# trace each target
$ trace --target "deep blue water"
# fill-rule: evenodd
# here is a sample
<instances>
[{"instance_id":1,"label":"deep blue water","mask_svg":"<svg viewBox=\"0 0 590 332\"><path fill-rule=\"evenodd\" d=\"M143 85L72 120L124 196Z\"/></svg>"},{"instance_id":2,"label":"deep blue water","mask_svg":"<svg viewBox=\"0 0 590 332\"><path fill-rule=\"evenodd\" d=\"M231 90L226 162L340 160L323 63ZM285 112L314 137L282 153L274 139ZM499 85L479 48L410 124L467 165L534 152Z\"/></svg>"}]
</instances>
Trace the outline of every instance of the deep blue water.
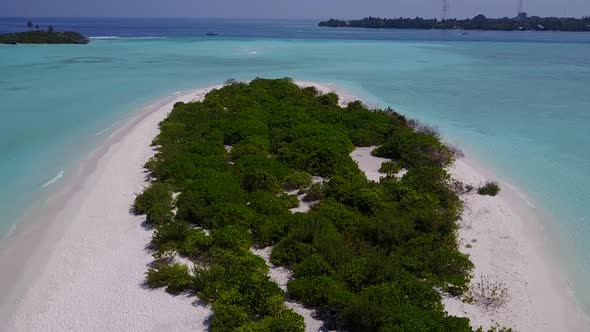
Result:
<instances>
[{"instance_id":1,"label":"deep blue water","mask_svg":"<svg viewBox=\"0 0 590 332\"><path fill-rule=\"evenodd\" d=\"M390 106L408 115L437 125L446 138L462 147L467 153L519 188L548 218L546 229L560 234L555 237L557 252L567 252L568 276L578 297L588 308L590 304L590 241L590 147L590 33L542 32L491 32L471 31L464 35L457 31L379 30L319 28L313 20L127 19L37 19L32 20L41 26L52 25L58 30L75 30L92 37L102 37L86 45L0 45L0 212L0 236L7 233L29 207L43 203L43 198L72 174L78 161L117 128L118 124L150 101L178 91L217 84L229 78L282 77L333 83L375 105ZM0 32L25 30L26 18L0 18ZM205 37L206 32L220 33L218 37Z\"/></svg>"}]
</instances>

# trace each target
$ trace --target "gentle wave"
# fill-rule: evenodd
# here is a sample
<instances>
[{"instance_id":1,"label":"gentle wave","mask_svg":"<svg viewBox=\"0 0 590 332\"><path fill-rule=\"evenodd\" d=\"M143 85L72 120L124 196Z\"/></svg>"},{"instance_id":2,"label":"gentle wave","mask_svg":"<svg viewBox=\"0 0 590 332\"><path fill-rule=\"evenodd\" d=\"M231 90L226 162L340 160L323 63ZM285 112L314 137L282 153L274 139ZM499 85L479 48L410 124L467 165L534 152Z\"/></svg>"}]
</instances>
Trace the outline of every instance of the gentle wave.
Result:
<instances>
[{"instance_id":1,"label":"gentle wave","mask_svg":"<svg viewBox=\"0 0 590 332\"><path fill-rule=\"evenodd\" d=\"M56 182L63 177L64 173L64 172L62 169L55 177L48 181L44 184L41 186L44 188Z\"/></svg>"},{"instance_id":2,"label":"gentle wave","mask_svg":"<svg viewBox=\"0 0 590 332\"><path fill-rule=\"evenodd\" d=\"M508 183L504 182L500 183L510 188L526 205L533 209L537 209L537 207L524 193L520 191L514 186Z\"/></svg>"},{"instance_id":3,"label":"gentle wave","mask_svg":"<svg viewBox=\"0 0 590 332\"><path fill-rule=\"evenodd\" d=\"M115 122L111 124L112 125L108 127L101 130L96 133L95 132L95 136L99 136L108 131L112 129L113 128L117 127L121 122L122 121L115 121Z\"/></svg>"},{"instance_id":4,"label":"gentle wave","mask_svg":"<svg viewBox=\"0 0 590 332\"><path fill-rule=\"evenodd\" d=\"M13 224L10 228L6 233L2 235L1 240L5 240L9 238L15 231L17 227L17 224Z\"/></svg>"},{"instance_id":5,"label":"gentle wave","mask_svg":"<svg viewBox=\"0 0 590 332\"><path fill-rule=\"evenodd\" d=\"M120 37L114 36L92 36L94 37L89 37L89 39L120 39Z\"/></svg>"},{"instance_id":6,"label":"gentle wave","mask_svg":"<svg viewBox=\"0 0 590 332\"><path fill-rule=\"evenodd\" d=\"M101 130L95 134L95 136L99 136L101 135L110 129L111 129L111 127L107 127L109 128L106 128L102 130Z\"/></svg>"}]
</instances>

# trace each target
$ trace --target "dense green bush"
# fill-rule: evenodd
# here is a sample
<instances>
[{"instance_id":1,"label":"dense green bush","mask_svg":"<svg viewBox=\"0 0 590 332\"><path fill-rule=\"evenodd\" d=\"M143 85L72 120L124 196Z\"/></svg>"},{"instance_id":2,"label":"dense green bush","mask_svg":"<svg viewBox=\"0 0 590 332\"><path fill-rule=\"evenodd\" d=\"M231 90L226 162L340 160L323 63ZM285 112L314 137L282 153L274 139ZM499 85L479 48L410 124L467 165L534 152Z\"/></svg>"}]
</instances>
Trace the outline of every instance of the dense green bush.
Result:
<instances>
[{"instance_id":1,"label":"dense green bush","mask_svg":"<svg viewBox=\"0 0 590 332\"><path fill-rule=\"evenodd\" d=\"M168 287L171 292L192 291L214 308L211 331L303 331L303 318L284 307L285 293L268 277L268 267L264 260L250 252L251 246L262 247L274 245L271 256L272 264L292 268L294 277L288 284L289 297L317 310L329 328L351 331L469 331L468 319L449 317L443 310L440 296L434 288L457 295L466 289L472 265L468 257L458 252L455 231L463 205L451 187L451 178L444 168L453 161L453 153L429 130L416 131L404 117L390 110L370 110L360 102L352 102L345 108L338 106L338 95L319 95L315 89L300 89L288 79L271 80L257 79L248 84L232 82L221 89L211 91L202 102L176 104L171 114L160 126L161 132L154 142L158 153L146 165L155 182L138 197L133 209L155 227L152 245L158 258L177 253L200 263L192 278L186 269L176 265L157 265L148 272L148 284L154 287ZM401 179L387 177L378 183L369 181L350 156L355 146L380 145L373 154L394 160L382 164L382 171L392 176L402 167L409 172ZM305 201L315 203L307 214L289 212L300 204L296 196L283 194L285 190L305 189ZM325 177L323 183L311 184L312 175ZM172 191L181 192L175 203L172 199ZM234 146L229 155L223 145Z\"/></svg>"},{"instance_id":2,"label":"dense green bush","mask_svg":"<svg viewBox=\"0 0 590 332\"><path fill-rule=\"evenodd\" d=\"M324 310L328 309L338 311L343 309L347 306L354 296L347 288L345 284L327 276L322 276L318 277L302 277L291 280L288 284L288 290L293 299L318 307Z\"/></svg>"},{"instance_id":3,"label":"dense green bush","mask_svg":"<svg viewBox=\"0 0 590 332\"><path fill-rule=\"evenodd\" d=\"M233 225L229 225L222 228L214 229L211 235L213 240L213 245L220 248L232 250L236 251L243 250L248 250L252 245L250 236L246 227L235 226Z\"/></svg>"},{"instance_id":4,"label":"dense green bush","mask_svg":"<svg viewBox=\"0 0 590 332\"><path fill-rule=\"evenodd\" d=\"M376 156L386 158L393 159L401 163L401 167L411 168L426 165L446 166L452 163L454 155L449 149L440 142L439 138L432 134L423 133L419 133L410 128L404 128L393 132L390 138L381 146L375 149L372 153Z\"/></svg>"},{"instance_id":5,"label":"dense green bush","mask_svg":"<svg viewBox=\"0 0 590 332\"><path fill-rule=\"evenodd\" d=\"M397 163L393 161L387 161L389 162L384 162L380 167L379 172L386 174L389 176L392 176L399 173L401 169L401 166Z\"/></svg>"},{"instance_id":6,"label":"dense green bush","mask_svg":"<svg viewBox=\"0 0 590 332\"><path fill-rule=\"evenodd\" d=\"M160 261L155 263L156 264L147 271L147 284L152 288L166 287L166 291L172 294L178 294L189 289L192 281L188 269L186 265L176 263L172 264Z\"/></svg>"},{"instance_id":7,"label":"dense green bush","mask_svg":"<svg viewBox=\"0 0 590 332\"><path fill-rule=\"evenodd\" d=\"M496 182L486 182L484 185L479 188L478 187L477 193L481 195L496 196L500 191L500 187L498 183Z\"/></svg>"},{"instance_id":8,"label":"dense green bush","mask_svg":"<svg viewBox=\"0 0 590 332\"><path fill-rule=\"evenodd\" d=\"M305 191L305 197L304 195L303 201L307 202L311 202L318 201L324 198L324 194L323 185L322 183L316 183L312 185Z\"/></svg>"},{"instance_id":9,"label":"dense green bush","mask_svg":"<svg viewBox=\"0 0 590 332\"><path fill-rule=\"evenodd\" d=\"M294 172L285 177L285 189L288 190L304 189L311 185L312 181L312 177L309 173L305 172Z\"/></svg>"},{"instance_id":10,"label":"dense green bush","mask_svg":"<svg viewBox=\"0 0 590 332\"><path fill-rule=\"evenodd\" d=\"M303 259L302 263L296 264L293 268L294 277L319 276L329 276L333 275L334 271L330 265L320 254L314 254Z\"/></svg>"},{"instance_id":11,"label":"dense green bush","mask_svg":"<svg viewBox=\"0 0 590 332\"><path fill-rule=\"evenodd\" d=\"M250 317L247 311L242 307L234 305L214 304L213 309L215 313L210 323L211 332L221 332L232 331L251 322Z\"/></svg>"},{"instance_id":12,"label":"dense green bush","mask_svg":"<svg viewBox=\"0 0 590 332\"><path fill-rule=\"evenodd\" d=\"M274 316L268 316L258 321L242 326L235 331L237 332L301 332L305 331L305 327L303 317L302 317L291 310L285 310Z\"/></svg>"},{"instance_id":13,"label":"dense green bush","mask_svg":"<svg viewBox=\"0 0 590 332\"><path fill-rule=\"evenodd\" d=\"M172 209L172 188L168 184L156 182L151 185L147 188L140 194L136 198L134 203L133 210L136 214L147 214L154 206L159 205L166 207L170 210Z\"/></svg>"}]
</instances>

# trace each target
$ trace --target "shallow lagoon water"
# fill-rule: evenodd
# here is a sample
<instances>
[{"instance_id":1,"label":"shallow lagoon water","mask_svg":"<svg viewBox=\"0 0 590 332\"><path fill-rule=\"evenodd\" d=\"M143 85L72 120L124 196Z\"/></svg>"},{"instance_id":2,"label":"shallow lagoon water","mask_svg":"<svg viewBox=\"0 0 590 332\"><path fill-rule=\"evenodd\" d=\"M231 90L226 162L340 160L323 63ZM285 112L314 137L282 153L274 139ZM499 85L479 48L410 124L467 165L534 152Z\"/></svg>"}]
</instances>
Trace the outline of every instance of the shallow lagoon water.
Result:
<instances>
[{"instance_id":1,"label":"shallow lagoon water","mask_svg":"<svg viewBox=\"0 0 590 332\"><path fill-rule=\"evenodd\" d=\"M546 218L542 225L555 241L555 255L561 255L576 296L588 309L590 305L590 244L587 240L590 236L590 137L587 133L590 125L590 34L572 33L506 33L472 32L465 37L454 32L319 29L310 21L245 21L229 23L223 20L74 20L69 19L57 23L96 37L89 45L34 45L0 46L0 184L0 238L8 234L25 210L41 204L75 169L77 163L114 131L120 123L152 100L184 90L217 84L229 78L244 80L260 77L290 77L334 84L376 106L390 106L405 114L438 126L446 139L459 146L469 155L518 188ZM20 19L0 19L0 32L18 30ZM222 33L219 37L209 38L202 36L212 29Z\"/></svg>"}]
</instances>

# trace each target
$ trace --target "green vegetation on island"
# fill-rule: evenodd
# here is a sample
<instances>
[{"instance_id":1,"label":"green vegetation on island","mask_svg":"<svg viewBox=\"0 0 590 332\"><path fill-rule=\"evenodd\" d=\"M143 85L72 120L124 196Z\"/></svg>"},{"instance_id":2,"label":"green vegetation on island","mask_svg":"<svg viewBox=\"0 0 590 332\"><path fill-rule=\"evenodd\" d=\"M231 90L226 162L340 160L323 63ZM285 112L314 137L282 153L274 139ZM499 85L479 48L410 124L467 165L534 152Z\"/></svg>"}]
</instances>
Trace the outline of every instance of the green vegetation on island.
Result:
<instances>
[{"instance_id":1,"label":"green vegetation on island","mask_svg":"<svg viewBox=\"0 0 590 332\"><path fill-rule=\"evenodd\" d=\"M177 103L168 118L160 124L161 132L153 142L158 153L145 164L153 183L135 200L134 212L147 215L146 223L155 229L152 244L156 261L147 273L147 284L152 287L165 287L170 294L191 293L212 306L214 313L210 322L210 331L304 331L304 319L286 306L285 301L295 301L315 310L327 328L352 331L472 331L468 319L448 316L441 302L442 294L457 296L467 291L473 264L459 251L455 233L463 204L451 187L451 179L444 168L453 162L454 154L435 135L414 130L406 118L390 110L371 110L358 101L340 108L337 94L320 95L315 88L300 88L288 79L257 79L249 83L232 82L210 92L202 102ZM401 166L408 171L403 177L387 176L378 183L369 181L349 155L356 146L379 146L374 155L392 159L395 164L383 166L393 175ZM265 248L273 245L271 263L294 271L286 293L268 276L269 268L263 259L252 253L251 248ZM299 205L296 195L287 195L286 190L302 190L313 203L309 213L293 213L289 210ZM189 259L196 264L193 272L174 261L176 254ZM311 184L311 175L324 177L323 183Z\"/></svg>"},{"instance_id":2,"label":"green vegetation on island","mask_svg":"<svg viewBox=\"0 0 590 332\"><path fill-rule=\"evenodd\" d=\"M320 22L318 26L329 27L377 28L392 29L453 29L476 30L491 30L510 31L527 30L550 31L590 31L590 17L576 18L550 17L527 16L526 12L520 14L514 18L505 17L501 18L488 18L480 14L471 19L446 19L442 20L434 19L427 19L419 17L413 18L395 18L391 19L374 17L369 17L358 20L342 20L332 19Z\"/></svg>"},{"instance_id":3,"label":"green vegetation on island","mask_svg":"<svg viewBox=\"0 0 590 332\"><path fill-rule=\"evenodd\" d=\"M496 196L500 191L501 190L499 184L496 182L486 182L484 185L479 188L478 187L477 193L481 195Z\"/></svg>"},{"instance_id":4,"label":"green vegetation on island","mask_svg":"<svg viewBox=\"0 0 590 332\"><path fill-rule=\"evenodd\" d=\"M86 44L90 41L78 32L64 31L66 32L56 32L53 26L48 26L47 30L41 30L39 26L34 24L30 21L27 24L29 31L17 33L0 34L0 44Z\"/></svg>"}]
</instances>

